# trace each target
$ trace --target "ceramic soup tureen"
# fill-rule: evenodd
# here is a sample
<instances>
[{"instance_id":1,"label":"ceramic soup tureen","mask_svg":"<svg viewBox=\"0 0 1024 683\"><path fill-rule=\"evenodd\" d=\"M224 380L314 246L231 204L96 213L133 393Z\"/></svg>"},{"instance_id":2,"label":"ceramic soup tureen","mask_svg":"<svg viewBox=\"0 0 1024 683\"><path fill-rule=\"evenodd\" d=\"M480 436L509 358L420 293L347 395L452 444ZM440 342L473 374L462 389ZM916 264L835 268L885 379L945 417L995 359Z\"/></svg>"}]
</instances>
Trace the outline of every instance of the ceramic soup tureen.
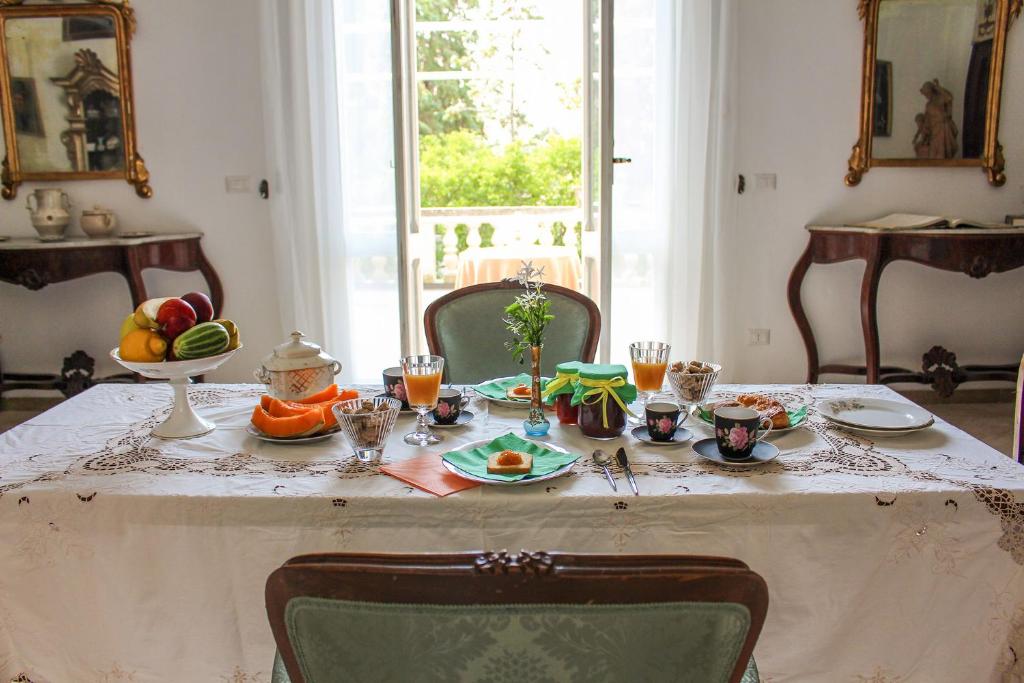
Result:
<instances>
[{"instance_id":1,"label":"ceramic soup tureen","mask_svg":"<svg viewBox=\"0 0 1024 683\"><path fill-rule=\"evenodd\" d=\"M275 347L272 353L263 359L261 367L254 372L256 378L259 382L268 385L268 394L282 400L299 400L325 389L333 382L333 378L341 371L341 364L323 351L319 345L303 340L304 334L295 330L291 335L291 340Z\"/></svg>"}]
</instances>

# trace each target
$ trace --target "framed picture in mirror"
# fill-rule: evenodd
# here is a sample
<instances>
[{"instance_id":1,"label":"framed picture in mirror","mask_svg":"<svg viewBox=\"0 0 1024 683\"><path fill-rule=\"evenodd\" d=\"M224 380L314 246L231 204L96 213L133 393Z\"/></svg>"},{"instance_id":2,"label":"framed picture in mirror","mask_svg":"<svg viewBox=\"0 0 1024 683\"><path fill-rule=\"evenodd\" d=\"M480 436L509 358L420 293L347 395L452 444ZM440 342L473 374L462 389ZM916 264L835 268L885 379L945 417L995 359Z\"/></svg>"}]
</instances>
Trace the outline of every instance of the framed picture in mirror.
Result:
<instances>
[{"instance_id":1,"label":"framed picture in mirror","mask_svg":"<svg viewBox=\"0 0 1024 683\"><path fill-rule=\"evenodd\" d=\"M992 185L1001 186L1006 182L1004 157L999 140L1000 109L1007 32L1022 10L1022 0L856 0L865 28L862 77L862 95L859 138L853 148L845 181L847 185L856 186L871 167L977 167L983 170Z\"/></svg>"},{"instance_id":2,"label":"framed picture in mirror","mask_svg":"<svg viewBox=\"0 0 1024 683\"><path fill-rule=\"evenodd\" d=\"M129 45L135 26L134 13L126 0L64 4L18 2L14 0L0 0L0 94L6 153L0 171L1 196L13 200L21 183L34 180L122 179L131 184L140 197L152 197L148 171L138 149L132 90L132 76Z\"/></svg>"}]
</instances>

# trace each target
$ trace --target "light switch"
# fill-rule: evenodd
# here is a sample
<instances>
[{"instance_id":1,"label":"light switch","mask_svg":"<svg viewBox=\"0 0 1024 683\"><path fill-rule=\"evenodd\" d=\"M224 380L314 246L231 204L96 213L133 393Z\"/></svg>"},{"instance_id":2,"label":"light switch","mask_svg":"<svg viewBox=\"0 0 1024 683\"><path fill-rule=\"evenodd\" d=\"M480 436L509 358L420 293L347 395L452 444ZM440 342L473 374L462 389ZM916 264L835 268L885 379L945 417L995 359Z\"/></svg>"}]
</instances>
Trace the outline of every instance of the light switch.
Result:
<instances>
[{"instance_id":1,"label":"light switch","mask_svg":"<svg viewBox=\"0 0 1024 683\"><path fill-rule=\"evenodd\" d=\"M770 173L759 173L755 175L755 187L758 189L771 190L775 190L777 186L777 178L776 174Z\"/></svg>"},{"instance_id":2,"label":"light switch","mask_svg":"<svg viewBox=\"0 0 1024 683\"><path fill-rule=\"evenodd\" d=\"M771 330L766 328L750 328L748 331L748 345L753 346L766 346L771 344Z\"/></svg>"},{"instance_id":3,"label":"light switch","mask_svg":"<svg viewBox=\"0 0 1024 683\"><path fill-rule=\"evenodd\" d=\"M237 176L225 176L225 188L227 193L248 193L250 190L250 176L239 175Z\"/></svg>"}]
</instances>

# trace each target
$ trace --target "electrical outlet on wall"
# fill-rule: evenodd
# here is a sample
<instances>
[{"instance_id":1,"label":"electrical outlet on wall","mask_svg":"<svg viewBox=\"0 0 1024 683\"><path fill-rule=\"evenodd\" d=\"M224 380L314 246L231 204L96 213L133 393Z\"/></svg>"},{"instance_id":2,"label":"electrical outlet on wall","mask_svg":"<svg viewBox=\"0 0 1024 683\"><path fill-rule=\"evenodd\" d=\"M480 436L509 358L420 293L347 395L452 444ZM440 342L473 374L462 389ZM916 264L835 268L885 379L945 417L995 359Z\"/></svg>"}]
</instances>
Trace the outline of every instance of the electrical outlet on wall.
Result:
<instances>
[{"instance_id":1,"label":"electrical outlet on wall","mask_svg":"<svg viewBox=\"0 0 1024 683\"><path fill-rule=\"evenodd\" d=\"M771 330L767 328L748 328L748 345L753 346L765 346L770 345Z\"/></svg>"},{"instance_id":2,"label":"electrical outlet on wall","mask_svg":"<svg viewBox=\"0 0 1024 683\"><path fill-rule=\"evenodd\" d=\"M757 173L755 176L755 187L760 190L775 190L777 186L777 176L773 173Z\"/></svg>"},{"instance_id":3,"label":"electrical outlet on wall","mask_svg":"<svg viewBox=\"0 0 1024 683\"><path fill-rule=\"evenodd\" d=\"M228 193L248 193L250 190L250 176L242 175L238 175L234 176L225 176L225 191Z\"/></svg>"}]
</instances>

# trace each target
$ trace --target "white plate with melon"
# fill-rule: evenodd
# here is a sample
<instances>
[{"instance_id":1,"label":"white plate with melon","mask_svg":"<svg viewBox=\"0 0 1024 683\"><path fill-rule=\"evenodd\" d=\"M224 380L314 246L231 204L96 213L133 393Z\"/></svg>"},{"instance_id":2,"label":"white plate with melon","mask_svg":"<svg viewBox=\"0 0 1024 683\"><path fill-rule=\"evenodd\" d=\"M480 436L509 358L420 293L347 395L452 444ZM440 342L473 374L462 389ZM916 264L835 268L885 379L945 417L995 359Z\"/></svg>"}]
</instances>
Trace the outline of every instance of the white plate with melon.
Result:
<instances>
[{"instance_id":1,"label":"white plate with melon","mask_svg":"<svg viewBox=\"0 0 1024 683\"><path fill-rule=\"evenodd\" d=\"M358 392L350 389L340 389L337 384L332 384L325 389L299 401L285 401L265 394L260 397L260 402L254 409L246 431L252 436L267 442L292 445L313 443L327 439L341 431L331 407L336 403L359 397Z\"/></svg>"}]
</instances>

